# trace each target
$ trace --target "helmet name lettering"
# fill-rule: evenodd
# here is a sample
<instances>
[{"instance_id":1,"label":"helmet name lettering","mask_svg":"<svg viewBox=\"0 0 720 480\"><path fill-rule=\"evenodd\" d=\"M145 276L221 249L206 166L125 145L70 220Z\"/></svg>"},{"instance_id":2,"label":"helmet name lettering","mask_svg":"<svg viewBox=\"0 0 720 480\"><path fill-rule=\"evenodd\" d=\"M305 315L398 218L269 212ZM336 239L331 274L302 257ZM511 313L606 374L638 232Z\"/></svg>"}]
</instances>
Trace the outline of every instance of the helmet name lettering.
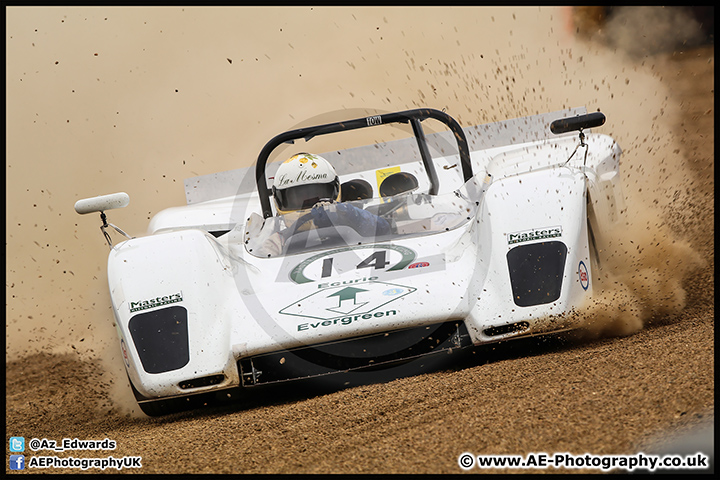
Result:
<instances>
[{"instance_id":1,"label":"helmet name lettering","mask_svg":"<svg viewBox=\"0 0 720 480\"><path fill-rule=\"evenodd\" d=\"M277 187L280 188L296 184L318 181L324 181L328 179L328 175L325 173L310 173L303 171L295 176L281 175L277 180Z\"/></svg>"}]
</instances>

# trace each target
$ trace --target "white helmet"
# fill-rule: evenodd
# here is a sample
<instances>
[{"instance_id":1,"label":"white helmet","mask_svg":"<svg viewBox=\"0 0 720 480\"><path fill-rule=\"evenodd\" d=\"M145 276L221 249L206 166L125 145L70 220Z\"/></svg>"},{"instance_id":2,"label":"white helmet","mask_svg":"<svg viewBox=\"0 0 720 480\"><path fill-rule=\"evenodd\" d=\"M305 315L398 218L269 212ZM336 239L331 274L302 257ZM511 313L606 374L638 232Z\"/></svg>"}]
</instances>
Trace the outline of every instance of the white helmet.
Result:
<instances>
[{"instance_id":1,"label":"white helmet","mask_svg":"<svg viewBox=\"0 0 720 480\"><path fill-rule=\"evenodd\" d=\"M299 153L291 157L280 165L275 175L272 190L278 211L283 213L310 208L320 201L338 201L340 196L340 184L339 179L332 165L325 159L317 155L306 153Z\"/></svg>"}]
</instances>

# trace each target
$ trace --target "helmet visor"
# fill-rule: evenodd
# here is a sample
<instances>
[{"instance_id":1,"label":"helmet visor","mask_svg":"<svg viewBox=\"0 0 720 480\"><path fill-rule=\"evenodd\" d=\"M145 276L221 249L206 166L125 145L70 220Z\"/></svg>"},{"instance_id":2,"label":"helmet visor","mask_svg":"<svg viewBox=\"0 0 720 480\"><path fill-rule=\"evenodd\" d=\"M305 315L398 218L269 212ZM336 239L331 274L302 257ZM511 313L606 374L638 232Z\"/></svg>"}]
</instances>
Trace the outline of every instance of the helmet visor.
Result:
<instances>
[{"instance_id":1,"label":"helmet visor","mask_svg":"<svg viewBox=\"0 0 720 480\"><path fill-rule=\"evenodd\" d=\"M284 211L292 211L310 208L320 201L324 200L335 201L339 193L339 182L337 179L329 183L320 183L300 185L284 189L274 189L274 194L279 210Z\"/></svg>"}]
</instances>

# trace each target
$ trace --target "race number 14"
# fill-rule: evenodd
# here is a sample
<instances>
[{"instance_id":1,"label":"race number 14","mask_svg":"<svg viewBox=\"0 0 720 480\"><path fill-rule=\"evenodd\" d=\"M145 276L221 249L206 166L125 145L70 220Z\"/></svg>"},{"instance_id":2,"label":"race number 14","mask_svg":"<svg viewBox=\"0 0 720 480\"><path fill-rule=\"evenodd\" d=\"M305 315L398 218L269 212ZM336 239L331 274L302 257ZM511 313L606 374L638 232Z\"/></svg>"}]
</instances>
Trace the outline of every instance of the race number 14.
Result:
<instances>
[{"instance_id":1,"label":"race number 14","mask_svg":"<svg viewBox=\"0 0 720 480\"><path fill-rule=\"evenodd\" d=\"M358 264L357 263L356 269L372 267L377 270L383 269L390 263L386 259L386 251L382 250L374 252L369 256ZM329 277L332 273L333 257L323 259L321 278Z\"/></svg>"}]
</instances>

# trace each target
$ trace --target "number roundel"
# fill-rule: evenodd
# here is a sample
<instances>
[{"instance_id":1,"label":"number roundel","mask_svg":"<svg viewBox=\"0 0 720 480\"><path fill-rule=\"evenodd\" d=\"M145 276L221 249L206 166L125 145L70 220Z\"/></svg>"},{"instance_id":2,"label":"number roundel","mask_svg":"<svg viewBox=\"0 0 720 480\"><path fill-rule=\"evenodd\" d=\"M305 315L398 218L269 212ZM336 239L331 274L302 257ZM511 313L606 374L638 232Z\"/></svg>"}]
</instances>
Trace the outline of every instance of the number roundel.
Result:
<instances>
[{"instance_id":1,"label":"number roundel","mask_svg":"<svg viewBox=\"0 0 720 480\"><path fill-rule=\"evenodd\" d=\"M414 251L406 247L394 245L367 245L341 248L309 257L293 268L290 274L290 279L299 284L311 282L330 277L338 271L345 271L349 268L361 269L366 268L377 270L393 271L403 269L415 259L416 255ZM394 256L389 252L396 252L400 254L400 260L394 263L389 257ZM372 250L368 255L361 250Z\"/></svg>"}]
</instances>

